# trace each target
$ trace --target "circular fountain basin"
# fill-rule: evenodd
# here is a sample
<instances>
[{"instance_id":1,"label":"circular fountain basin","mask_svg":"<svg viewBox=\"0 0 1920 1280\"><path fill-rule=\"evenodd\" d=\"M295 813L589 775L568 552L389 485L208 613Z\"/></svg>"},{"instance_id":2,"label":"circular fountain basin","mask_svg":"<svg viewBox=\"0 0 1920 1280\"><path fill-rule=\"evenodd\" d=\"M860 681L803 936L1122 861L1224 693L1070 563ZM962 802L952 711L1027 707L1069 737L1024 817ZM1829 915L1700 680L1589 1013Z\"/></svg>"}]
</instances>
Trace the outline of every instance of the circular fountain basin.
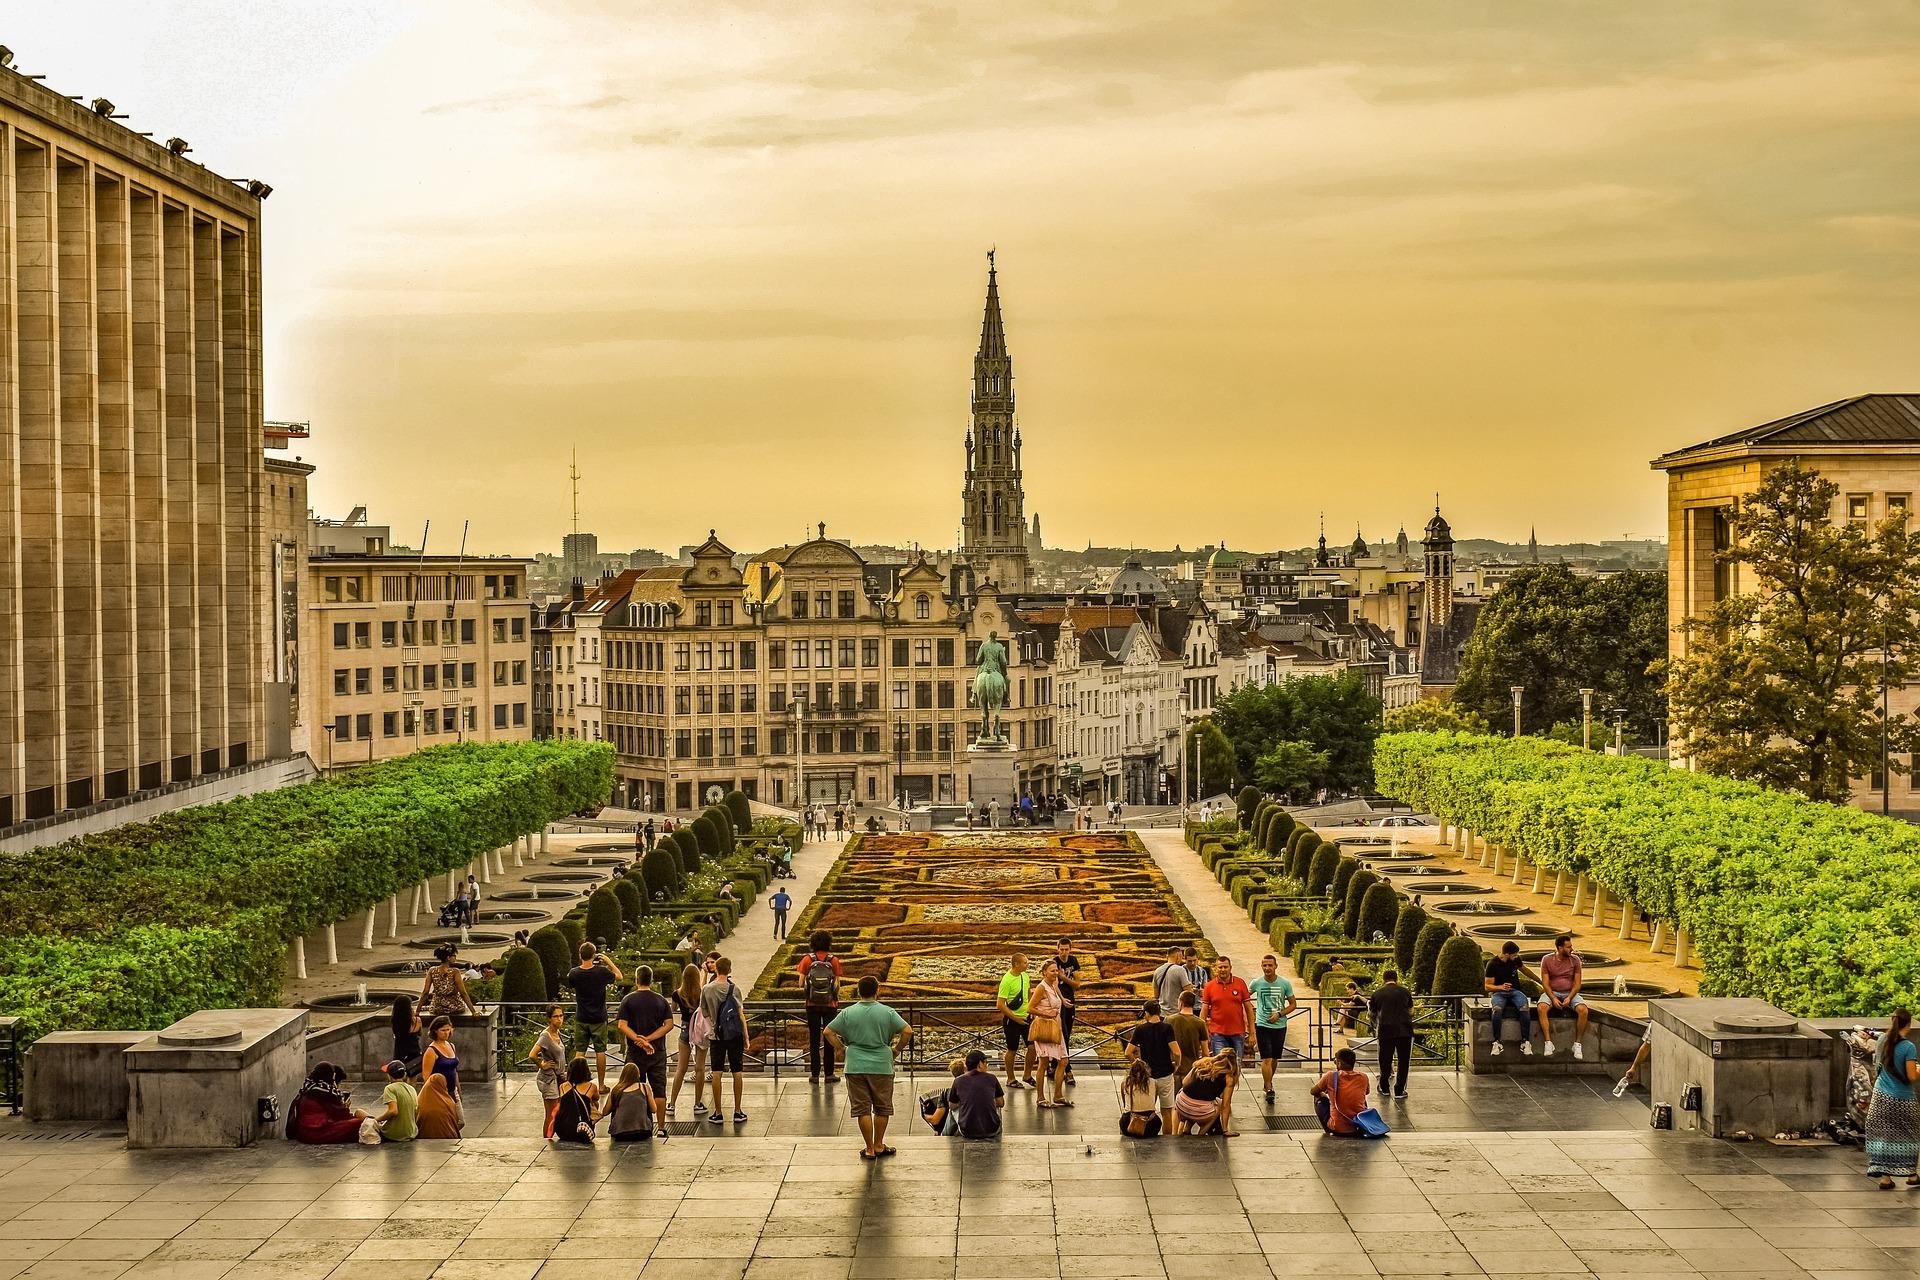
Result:
<instances>
[{"instance_id":1,"label":"circular fountain basin","mask_svg":"<svg viewBox=\"0 0 1920 1280\"><path fill-rule=\"evenodd\" d=\"M1381 869L1381 873L1391 878L1397 883L1404 883L1435 879L1455 877L1462 875L1461 870L1439 867L1425 867L1417 865L1407 866L1388 866Z\"/></svg>"},{"instance_id":2,"label":"circular fountain basin","mask_svg":"<svg viewBox=\"0 0 1920 1280\"><path fill-rule=\"evenodd\" d=\"M416 997L418 991L406 991L395 989L378 989L369 987L365 1001L360 1001L356 991L316 997L305 1002L304 1007L314 1010L339 1011L367 1011L390 1008L396 999Z\"/></svg>"},{"instance_id":3,"label":"circular fountain basin","mask_svg":"<svg viewBox=\"0 0 1920 1280\"><path fill-rule=\"evenodd\" d=\"M1434 910L1451 916L1472 917L1507 917L1531 914L1532 908L1505 902L1489 900L1476 902L1458 902L1437 904Z\"/></svg>"},{"instance_id":4,"label":"circular fountain basin","mask_svg":"<svg viewBox=\"0 0 1920 1280\"><path fill-rule=\"evenodd\" d=\"M1363 863L1370 866L1381 863L1407 864L1429 861L1433 855L1415 850L1367 852L1359 855Z\"/></svg>"},{"instance_id":5,"label":"circular fountain basin","mask_svg":"<svg viewBox=\"0 0 1920 1280\"><path fill-rule=\"evenodd\" d=\"M431 959L418 959L385 962L369 965L356 970L356 975L374 977L417 977L423 975L438 962Z\"/></svg>"},{"instance_id":6,"label":"circular fountain basin","mask_svg":"<svg viewBox=\"0 0 1920 1280\"><path fill-rule=\"evenodd\" d=\"M1580 951L1578 953L1584 968L1602 968L1618 966L1625 962L1619 958L1588 951ZM1549 946L1521 946L1519 958L1526 963L1536 965L1547 956L1553 953L1553 948Z\"/></svg>"},{"instance_id":7,"label":"circular fountain basin","mask_svg":"<svg viewBox=\"0 0 1920 1280\"><path fill-rule=\"evenodd\" d=\"M594 843L575 846L572 852L579 854L605 854L612 853L625 854L628 861L638 851L630 841L620 843Z\"/></svg>"},{"instance_id":8,"label":"circular fountain basin","mask_svg":"<svg viewBox=\"0 0 1920 1280\"><path fill-rule=\"evenodd\" d=\"M576 900L584 896L581 892L567 889L551 887L537 890L519 889L497 892L488 896L488 901L545 902L560 903L571 900Z\"/></svg>"},{"instance_id":9,"label":"circular fountain basin","mask_svg":"<svg viewBox=\"0 0 1920 1280\"><path fill-rule=\"evenodd\" d=\"M1664 987L1659 983L1645 980L1627 979L1622 985L1605 980L1591 984L1583 984L1581 994L1589 1000L1618 1000L1641 1001L1676 997L1678 992ZM1617 988L1623 985L1624 993Z\"/></svg>"},{"instance_id":10,"label":"circular fountain basin","mask_svg":"<svg viewBox=\"0 0 1920 1280\"><path fill-rule=\"evenodd\" d=\"M1437 878L1409 880L1403 878L1395 883L1407 892L1418 897L1438 897L1442 896L1459 897L1492 893L1491 889L1462 882Z\"/></svg>"},{"instance_id":11,"label":"circular fountain basin","mask_svg":"<svg viewBox=\"0 0 1920 1280\"><path fill-rule=\"evenodd\" d=\"M476 913L476 920L481 923L514 923L540 921L548 919L551 913L542 910L527 908L484 909Z\"/></svg>"},{"instance_id":12,"label":"circular fountain basin","mask_svg":"<svg viewBox=\"0 0 1920 1280\"><path fill-rule=\"evenodd\" d=\"M1391 845L1392 838L1387 836L1359 836L1337 838L1335 842L1337 847L1352 846L1378 847Z\"/></svg>"},{"instance_id":13,"label":"circular fountain basin","mask_svg":"<svg viewBox=\"0 0 1920 1280\"><path fill-rule=\"evenodd\" d=\"M505 932L482 930L469 930L463 939L459 931L441 931L428 934L408 941L405 945L416 948L433 948L445 943L452 943L458 946L480 948L506 945L512 941L512 934Z\"/></svg>"},{"instance_id":14,"label":"circular fountain basin","mask_svg":"<svg viewBox=\"0 0 1920 1280\"><path fill-rule=\"evenodd\" d=\"M1550 940L1559 936L1562 930L1548 924L1516 922L1510 923L1489 924L1470 927L1467 931L1470 936L1499 941L1505 940L1530 941Z\"/></svg>"},{"instance_id":15,"label":"circular fountain basin","mask_svg":"<svg viewBox=\"0 0 1920 1280\"><path fill-rule=\"evenodd\" d=\"M563 868L612 868L628 866L633 860L629 857L616 857L602 854L603 855L575 856L553 859L550 865Z\"/></svg>"},{"instance_id":16,"label":"circular fountain basin","mask_svg":"<svg viewBox=\"0 0 1920 1280\"><path fill-rule=\"evenodd\" d=\"M536 873L525 877L526 882L543 885L596 885L602 882L606 877L583 870Z\"/></svg>"}]
</instances>

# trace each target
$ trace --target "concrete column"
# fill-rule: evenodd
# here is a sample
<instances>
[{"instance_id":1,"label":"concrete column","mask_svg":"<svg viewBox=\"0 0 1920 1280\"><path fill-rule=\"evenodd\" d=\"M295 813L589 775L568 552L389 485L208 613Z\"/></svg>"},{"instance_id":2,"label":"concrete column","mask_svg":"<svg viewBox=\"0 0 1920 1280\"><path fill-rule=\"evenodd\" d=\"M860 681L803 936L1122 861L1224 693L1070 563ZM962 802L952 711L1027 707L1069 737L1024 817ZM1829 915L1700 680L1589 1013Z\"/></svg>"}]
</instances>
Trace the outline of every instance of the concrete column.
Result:
<instances>
[{"instance_id":1,"label":"concrete column","mask_svg":"<svg viewBox=\"0 0 1920 1280\"><path fill-rule=\"evenodd\" d=\"M1603 926L1607 907L1607 889L1602 885L1595 881L1592 917L1592 926L1596 929Z\"/></svg>"},{"instance_id":2,"label":"concrete column","mask_svg":"<svg viewBox=\"0 0 1920 1280\"><path fill-rule=\"evenodd\" d=\"M1677 968L1686 968L1690 966L1691 939L1687 930L1675 928L1674 963Z\"/></svg>"},{"instance_id":3,"label":"concrete column","mask_svg":"<svg viewBox=\"0 0 1920 1280\"><path fill-rule=\"evenodd\" d=\"M1575 878L1574 889L1570 907L1571 913L1576 916L1581 915L1583 898L1587 883L1586 876L1577 874ZM1559 897L1556 895L1556 904Z\"/></svg>"},{"instance_id":4,"label":"concrete column","mask_svg":"<svg viewBox=\"0 0 1920 1280\"><path fill-rule=\"evenodd\" d=\"M326 945L327 964L330 966L338 964L338 950L336 925L330 921L324 928L324 934Z\"/></svg>"},{"instance_id":5,"label":"concrete column","mask_svg":"<svg viewBox=\"0 0 1920 1280\"><path fill-rule=\"evenodd\" d=\"M295 937L291 943L292 962L295 974L296 980L305 980L308 976L304 941L303 937Z\"/></svg>"},{"instance_id":6,"label":"concrete column","mask_svg":"<svg viewBox=\"0 0 1920 1280\"><path fill-rule=\"evenodd\" d=\"M361 942L361 950L372 950L374 943L374 936L378 903L367 909Z\"/></svg>"}]
</instances>

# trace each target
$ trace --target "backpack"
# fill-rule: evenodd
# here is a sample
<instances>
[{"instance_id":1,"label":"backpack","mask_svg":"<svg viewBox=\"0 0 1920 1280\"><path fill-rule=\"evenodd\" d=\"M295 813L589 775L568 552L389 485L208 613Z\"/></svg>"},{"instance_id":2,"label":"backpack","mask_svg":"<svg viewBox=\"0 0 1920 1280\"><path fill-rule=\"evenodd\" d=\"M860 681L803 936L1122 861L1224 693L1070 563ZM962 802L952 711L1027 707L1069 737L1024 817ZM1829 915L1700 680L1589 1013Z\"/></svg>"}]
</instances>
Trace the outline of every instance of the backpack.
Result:
<instances>
[{"instance_id":1,"label":"backpack","mask_svg":"<svg viewBox=\"0 0 1920 1280\"><path fill-rule=\"evenodd\" d=\"M713 1039L721 1042L744 1041L746 1034L736 987L729 983L729 989L718 1010L713 1031Z\"/></svg>"},{"instance_id":2,"label":"backpack","mask_svg":"<svg viewBox=\"0 0 1920 1280\"><path fill-rule=\"evenodd\" d=\"M831 960L822 960L816 957L810 965L802 983L806 1005L817 1008L829 1008L838 1002L838 983Z\"/></svg>"}]
</instances>

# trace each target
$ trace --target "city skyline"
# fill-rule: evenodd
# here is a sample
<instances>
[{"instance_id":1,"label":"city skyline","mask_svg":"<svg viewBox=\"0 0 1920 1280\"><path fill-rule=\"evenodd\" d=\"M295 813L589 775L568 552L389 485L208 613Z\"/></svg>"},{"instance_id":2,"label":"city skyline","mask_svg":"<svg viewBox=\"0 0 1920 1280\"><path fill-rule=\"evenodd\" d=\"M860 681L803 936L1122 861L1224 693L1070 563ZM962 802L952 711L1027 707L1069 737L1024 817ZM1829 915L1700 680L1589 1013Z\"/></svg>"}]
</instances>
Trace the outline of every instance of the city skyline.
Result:
<instances>
[{"instance_id":1,"label":"city skyline","mask_svg":"<svg viewBox=\"0 0 1920 1280\"><path fill-rule=\"evenodd\" d=\"M1344 6L1329 22L1225 5L1175 17L1122 6L1096 19L1044 8L983 24L828 7L802 21L743 10L661 7L637 25L614 6L225 6L193 2L129 14L83 3L16 16L7 34L21 66L64 94L110 93L133 127L186 138L215 172L274 185L265 213L266 412L313 421L314 507L448 529L471 517L478 551L555 547L569 520L568 450L583 454L582 523L611 547L676 546L721 521L734 546L774 545L819 520L852 541L953 545L985 250L998 246L1009 346L1019 366L1028 499L1052 544L1296 546L1313 540L1321 507L1379 540L1427 511L1436 488L1464 534L1555 543L1662 534L1662 485L1646 461L1661 452L1857 392L1911 390L1920 194L1903 154L1919 115L1917 18L1903 6L1639 8L1474 24L1397 7ZM109 16L124 40L93 38Z\"/></svg>"}]
</instances>

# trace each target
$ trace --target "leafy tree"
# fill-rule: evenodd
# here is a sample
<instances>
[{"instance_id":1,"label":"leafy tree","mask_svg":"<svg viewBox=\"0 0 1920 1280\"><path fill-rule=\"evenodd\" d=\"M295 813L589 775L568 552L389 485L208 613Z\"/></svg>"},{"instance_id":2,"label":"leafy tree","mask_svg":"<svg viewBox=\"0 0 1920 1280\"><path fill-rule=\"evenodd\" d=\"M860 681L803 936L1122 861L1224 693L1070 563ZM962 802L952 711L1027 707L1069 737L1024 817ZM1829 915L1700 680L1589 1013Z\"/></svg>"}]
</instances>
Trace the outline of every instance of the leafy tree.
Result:
<instances>
[{"instance_id":1,"label":"leafy tree","mask_svg":"<svg viewBox=\"0 0 1920 1280\"><path fill-rule=\"evenodd\" d=\"M1258 788L1248 784L1240 792L1237 801L1238 819L1243 828L1249 827L1254 813L1262 802L1264 797Z\"/></svg>"},{"instance_id":2,"label":"leafy tree","mask_svg":"<svg viewBox=\"0 0 1920 1280\"><path fill-rule=\"evenodd\" d=\"M1233 746L1221 729L1209 719L1200 719L1188 727L1183 742L1185 765L1188 771L1187 784L1189 794L1198 797L1231 791L1238 777Z\"/></svg>"},{"instance_id":3,"label":"leafy tree","mask_svg":"<svg viewBox=\"0 0 1920 1280\"><path fill-rule=\"evenodd\" d=\"M623 935L623 922L619 899L609 890L603 887L594 891L588 900L585 926L587 938L608 949L617 946Z\"/></svg>"},{"instance_id":4,"label":"leafy tree","mask_svg":"<svg viewBox=\"0 0 1920 1280\"><path fill-rule=\"evenodd\" d=\"M1262 786L1281 792L1300 794L1310 790L1317 779L1325 776L1330 762L1329 752L1315 750L1310 743L1294 740L1286 740L1275 743L1255 761L1255 775Z\"/></svg>"},{"instance_id":5,"label":"leafy tree","mask_svg":"<svg viewBox=\"0 0 1920 1280\"><path fill-rule=\"evenodd\" d=\"M1278 856L1285 851L1286 843L1295 825L1292 816L1281 810L1268 825L1264 847L1267 853L1272 856Z\"/></svg>"},{"instance_id":6,"label":"leafy tree","mask_svg":"<svg viewBox=\"0 0 1920 1280\"><path fill-rule=\"evenodd\" d=\"M1665 718L1665 700L1657 667L1667 655L1667 584L1664 572L1628 571L1605 578L1580 578L1564 565L1539 565L1518 569L1482 607L1463 657L1451 703L1503 730L1512 723L1511 686L1523 686L1522 729L1531 733L1582 715L1581 687L1596 689L1595 716L1608 707L1625 708L1628 720L1649 723ZM1470 731L1455 725L1435 725L1430 728Z\"/></svg>"},{"instance_id":7,"label":"leafy tree","mask_svg":"<svg viewBox=\"0 0 1920 1280\"><path fill-rule=\"evenodd\" d=\"M1361 868L1358 860L1339 855L1337 846L1328 846L1334 848L1338 862L1335 873L1331 882L1332 900L1336 907L1339 919L1343 925L1347 891L1352 878Z\"/></svg>"},{"instance_id":8,"label":"leafy tree","mask_svg":"<svg viewBox=\"0 0 1920 1280\"><path fill-rule=\"evenodd\" d=\"M1344 901L1343 930L1350 937L1363 941L1365 937L1359 932L1363 900L1367 893L1380 882L1380 877L1369 869L1361 868L1352 875L1346 887Z\"/></svg>"},{"instance_id":9,"label":"leafy tree","mask_svg":"<svg viewBox=\"0 0 1920 1280\"><path fill-rule=\"evenodd\" d=\"M1800 792L1811 799L1841 803L1850 795L1850 778L1872 774L1881 764L1880 694L1883 682L1898 687L1912 679L1920 636L1920 533L1909 531L1903 518L1891 518L1873 527L1832 519L1839 486L1796 463L1772 468L1732 518L1732 544L1720 560L1739 569L1745 590L1684 621L1689 651L1671 665L1668 686L1677 748L1705 771ZM1891 752L1905 754L1920 746L1920 723L1903 712L1888 719L1885 732ZM1907 771L1895 754L1894 772Z\"/></svg>"},{"instance_id":10,"label":"leafy tree","mask_svg":"<svg viewBox=\"0 0 1920 1280\"><path fill-rule=\"evenodd\" d=\"M505 1002L526 1004L542 1002L548 998L548 984L540 954L529 945L513 949L509 954L502 981L502 998Z\"/></svg>"},{"instance_id":11,"label":"leafy tree","mask_svg":"<svg viewBox=\"0 0 1920 1280\"><path fill-rule=\"evenodd\" d=\"M1358 941L1371 942L1378 935L1392 942L1401 902L1390 883L1376 880L1367 890L1362 900L1357 932L1353 935Z\"/></svg>"},{"instance_id":12,"label":"leafy tree","mask_svg":"<svg viewBox=\"0 0 1920 1280\"><path fill-rule=\"evenodd\" d=\"M1309 895L1324 896L1343 862L1333 845L1322 842L1317 847L1311 859L1307 883Z\"/></svg>"},{"instance_id":13,"label":"leafy tree","mask_svg":"<svg viewBox=\"0 0 1920 1280\"><path fill-rule=\"evenodd\" d=\"M1413 967L1415 946L1418 935L1430 919L1424 908L1409 900L1400 904L1392 935L1395 953L1395 963L1402 974L1410 974Z\"/></svg>"},{"instance_id":14,"label":"leafy tree","mask_svg":"<svg viewBox=\"0 0 1920 1280\"><path fill-rule=\"evenodd\" d=\"M551 999L558 997L560 980L570 969L573 953L567 935L553 924L536 929L529 937L528 946L540 956L544 978L544 998Z\"/></svg>"},{"instance_id":15,"label":"leafy tree","mask_svg":"<svg viewBox=\"0 0 1920 1280\"><path fill-rule=\"evenodd\" d=\"M1300 677L1264 687L1246 686L1223 697L1216 703L1211 717L1233 745L1238 775L1261 781L1255 763L1282 742L1306 743L1311 751L1325 752L1328 760L1309 776L1308 786L1363 790L1372 783L1372 744L1379 731L1380 703L1357 673L1340 675Z\"/></svg>"},{"instance_id":16,"label":"leafy tree","mask_svg":"<svg viewBox=\"0 0 1920 1280\"><path fill-rule=\"evenodd\" d=\"M1449 699L1439 698L1426 698L1417 702L1388 710L1383 717L1384 732L1435 732L1446 731L1483 734L1490 732L1489 723L1484 716Z\"/></svg>"},{"instance_id":17,"label":"leafy tree","mask_svg":"<svg viewBox=\"0 0 1920 1280\"><path fill-rule=\"evenodd\" d=\"M630 931L638 926L640 920L646 914L645 895L630 876L621 876L612 881L610 886L619 903L625 928Z\"/></svg>"},{"instance_id":18,"label":"leafy tree","mask_svg":"<svg viewBox=\"0 0 1920 1280\"><path fill-rule=\"evenodd\" d=\"M1430 993L1437 996L1473 996L1483 994L1486 956L1477 944L1465 936L1455 935L1444 942L1438 954Z\"/></svg>"},{"instance_id":19,"label":"leafy tree","mask_svg":"<svg viewBox=\"0 0 1920 1280\"><path fill-rule=\"evenodd\" d=\"M735 789L726 794L724 802L736 832L743 834L751 830L753 824L750 803L748 799L742 791Z\"/></svg>"},{"instance_id":20,"label":"leafy tree","mask_svg":"<svg viewBox=\"0 0 1920 1280\"><path fill-rule=\"evenodd\" d=\"M1412 974L1405 975L1413 991L1417 993L1431 993L1439 954L1448 939L1454 936L1453 928L1443 921L1430 919L1417 934L1413 952Z\"/></svg>"}]
</instances>

